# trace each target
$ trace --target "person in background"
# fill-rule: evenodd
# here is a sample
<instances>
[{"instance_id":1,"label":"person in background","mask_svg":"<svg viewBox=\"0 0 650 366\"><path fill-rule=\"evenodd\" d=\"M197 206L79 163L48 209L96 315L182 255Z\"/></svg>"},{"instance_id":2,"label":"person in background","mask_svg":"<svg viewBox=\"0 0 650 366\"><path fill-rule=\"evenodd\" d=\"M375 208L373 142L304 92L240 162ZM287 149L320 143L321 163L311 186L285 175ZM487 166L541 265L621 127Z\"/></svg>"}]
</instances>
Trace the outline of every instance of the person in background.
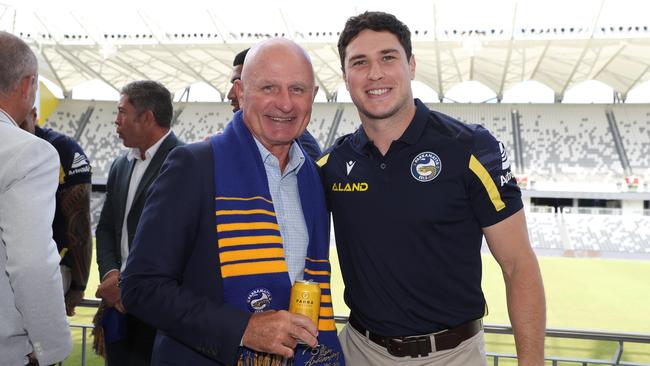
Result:
<instances>
[{"instance_id":1,"label":"person in background","mask_svg":"<svg viewBox=\"0 0 650 366\"><path fill-rule=\"evenodd\" d=\"M120 276L125 266L145 202L147 191L158 175L164 160L173 148L182 145L170 128L173 111L171 93L158 82L145 80L129 83L121 89L116 122L117 133L129 151L113 162L109 172L106 197L96 231L97 261L101 282L96 294L102 301L95 323L98 329L102 329L103 341L97 332L95 348L101 355L103 346L108 366L124 366L149 365L156 331L152 326L125 311L122 302L118 285Z\"/></svg>"},{"instance_id":2,"label":"person in background","mask_svg":"<svg viewBox=\"0 0 650 366\"><path fill-rule=\"evenodd\" d=\"M27 44L19 38L9 33L0 30L0 243L0 364L11 366L20 366L30 364L50 365L64 360L71 351L72 343L64 302L61 274L59 268L60 257L52 237L52 225L55 209L55 198L59 174L59 160L55 149L49 143L20 129L16 121L23 121L34 104L38 80L38 66L36 57Z\"/></svg>"},{"instance_id":3,"label":"person in background","mask_svg":"<svg viewBox=\"0 0 650 366\"><path fill-rule=\"evenodd\" d=\"M37 111L34 106L19 126L23 129L50 143L57 151L60 161L59 183L56 195L56 209L52 227L54 239L61 258L60 266L63 282L63 287L67 316L75 316L75 308L83 300L90 269L90 265L92 254L92 239L90 219L91 167L88 158L76 141L69 137L48 128L42 128L37 125Z\"/></svg>"},{"instance_id":4,"label":"person in background","mask_svg":"<svg viewBox=\"0 0 650 366\"><path fill-rule=\"evenodd\" d=\"M247 54L250 49L249 47L236 55L233 61L233 67L231 73L231 81L232 85L226 97L231 101L231 105L233 108L233 114L240 110L239 100L235 91L235 81L240 80L243 66ZM322 153L321 149L317 141L306 128L303 133L298 138L298 140L302 145L304 149L312 160L316 161L317 159L321 157Z\"/></svg>"},{"instance_id":5,"label":"person in background","mask_svg":"<svg viewBox=\"0 0 650 366\"><path fill-rule=\"evenodd\" d=\"M332 212L340 264L345 286L345 301L351 310L349 321L340 335L346 362L355 365L407 365L462 366L486 365L482 324L487 305L481 288L481 249L483 236L501 268L506 286L508 310L514 333L519 365L540 366L544 365L545 297L539 266L529 241L521 196L502 144L479 125L468 125L429 109L418 99L414 100L411 86L416 67L408 28L393 15L381 12L366 12L348 19L338 41L343 78L361 119L359 130L338 140L320 161L328 203Z\"/></svg>"}]
</instances>

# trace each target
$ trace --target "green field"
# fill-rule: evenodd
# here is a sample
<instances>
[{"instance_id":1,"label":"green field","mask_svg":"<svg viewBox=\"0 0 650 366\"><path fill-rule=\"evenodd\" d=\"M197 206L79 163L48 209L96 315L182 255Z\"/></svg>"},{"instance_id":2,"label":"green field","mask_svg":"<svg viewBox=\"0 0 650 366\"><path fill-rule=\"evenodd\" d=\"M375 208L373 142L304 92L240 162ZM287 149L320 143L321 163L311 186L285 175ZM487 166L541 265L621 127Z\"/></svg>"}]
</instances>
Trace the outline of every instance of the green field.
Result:
<instances>
[{"instance_id":1,"label":"green field","mask_svg":"<svg viewBox=\"0 0 650 366\"><path fill-rule=\"evenodd\" d=\"M650 261L621 260L605 259L540 257L540 262L546 290L547 306L547 328L572 329L650 334ZM493 258L487 254L484 258L484 271L483 286L488 303L490 314L484 319L487 324L509 325L505 300L505 290L500 270ZM548 338L546 342L546 356L553 356L610 359L617 345L610 342L598 342ZM338 261L335 251L332 255L334 308L337 315L348 315L348 310L342 300L343 285L338 268ZM624 361L650 364L650 345L625 344ZM514 353L514 344L511 336L497 335L487 335L487 352ZM65 365L80 365L81 331L74 329L75 348ZM90 324L95 309L79 308L77 316L71 319L71 323ZM98 281L94 260L86 297L92 297ZM88 365L103 365L103 361L92 354L88 346ZM500 360L500 364L516 364L505 362Z\"/></svg>"}]
</instances>

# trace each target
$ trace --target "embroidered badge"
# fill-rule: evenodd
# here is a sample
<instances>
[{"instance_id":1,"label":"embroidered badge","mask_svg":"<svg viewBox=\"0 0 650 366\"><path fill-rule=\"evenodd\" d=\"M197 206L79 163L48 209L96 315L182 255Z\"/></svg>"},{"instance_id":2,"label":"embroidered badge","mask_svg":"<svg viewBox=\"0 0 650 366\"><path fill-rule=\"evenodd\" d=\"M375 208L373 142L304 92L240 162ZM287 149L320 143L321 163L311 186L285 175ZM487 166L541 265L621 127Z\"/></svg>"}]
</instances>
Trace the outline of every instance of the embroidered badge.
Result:
<instances>
[{"instance_id":1,"label":"embroidered badge","mask_svg":"<svg viewBox=\"0 0 650 366\"><path fill-rule=\"evenodd\" d=\"M247 302L251 311L256 312L261 312L266 310L270 307L272 299L271 293L268 289L264 288L256 288L249 292L247 298Z\"/></svg>"},{"instance_id":2,"label":"embroidered badge","mask_svg":"<svg viewBox=\"0 0 650 366\"><path fill-rule=\"evenodd\" d=\"M415 157L412 162L410 168L412 177L420 182L428 182L436 178L440 174L441 170L441 160L435 153L431 152L422 152Z\"/></svg>"}]
</instances>

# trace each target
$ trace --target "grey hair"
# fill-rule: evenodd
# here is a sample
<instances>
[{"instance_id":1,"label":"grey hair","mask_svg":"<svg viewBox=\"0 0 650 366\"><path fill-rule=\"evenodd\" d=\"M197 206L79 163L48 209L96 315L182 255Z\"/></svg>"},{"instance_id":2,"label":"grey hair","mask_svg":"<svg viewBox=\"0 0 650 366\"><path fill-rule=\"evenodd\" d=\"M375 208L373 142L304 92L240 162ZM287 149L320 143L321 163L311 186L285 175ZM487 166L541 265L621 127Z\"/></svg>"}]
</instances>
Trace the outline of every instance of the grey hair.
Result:
<instances>
[{"instance_id":1,"label":"grey hair","mask_svg":"<svg viewBox=\"0 0 650 366\"><path fill-rule=\"evenodd\" d=\"M29 74L38 72L38 63L35 55L27 44L23 40L8 32L0 31L0 94L7 94L11 92L15 89L22 78Z\"/></svg>"}]
</instances>

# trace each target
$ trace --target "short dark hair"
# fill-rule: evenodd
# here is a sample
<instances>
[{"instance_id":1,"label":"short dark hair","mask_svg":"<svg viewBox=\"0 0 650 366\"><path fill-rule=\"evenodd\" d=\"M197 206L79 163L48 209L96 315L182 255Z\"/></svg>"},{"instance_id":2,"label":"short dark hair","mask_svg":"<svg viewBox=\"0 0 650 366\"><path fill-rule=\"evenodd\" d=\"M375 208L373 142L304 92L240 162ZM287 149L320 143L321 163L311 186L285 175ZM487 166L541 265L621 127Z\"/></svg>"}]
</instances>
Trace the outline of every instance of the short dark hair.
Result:
<instances>
[{"instance_id":1,"label":"short dark hair","mask_svg":"<svg viewBox=\"0 0 650 366\"><path fill-rule=\"evenodd\" d=\"M32 72L38 73L38 63L35 55L28 45L20 38L7 32L0 31L0 94L8 94L14 91L21 79Z\"/></svg>"},{"instance_id":2,"label":"short dark hair","mask_svg":"<svg viewBox=\"0 0 650 366\"><path fill-rule=\"evenodd\" d=\"M166 128L170 127L173 113L173 109L171 93L159 82L148 80L141 80L132 82L123 87L120 92L121 95L128 97L129 102L134 106L137 113L140 114L147 110L151 110L159 126Z\"/></svg>"},{"instance_id":3,"label":"short dark hair","mask_svg":"<svg viewBox=\"0 0 650 366\"><path fill-rule=\"evenodd\" d=\"M247 48L240 52L236 55L233 61L233 67L235 66L242 65L244 64L245 58L250 48Z\"/></svg>"},{"instance_id":4,"label":"short dark hair","mask_svg":"<svg viewBox=\"0 0 650 366\"><path fill-rule=\"evenodd\" d=\"M344 65L346 53L346 48L353 39L361 32L366 29L377 31L387 31L395 35L404 49L407 59L410 60L412 52L411 33L408 27L393 15L385 12L373 12L367 11L362 14L355 16L349 18L346 23L344 29L341 33L338 42L338 50L340 57L341 65L343 70L345 69Z\"/></svg>"}]
</instances>

